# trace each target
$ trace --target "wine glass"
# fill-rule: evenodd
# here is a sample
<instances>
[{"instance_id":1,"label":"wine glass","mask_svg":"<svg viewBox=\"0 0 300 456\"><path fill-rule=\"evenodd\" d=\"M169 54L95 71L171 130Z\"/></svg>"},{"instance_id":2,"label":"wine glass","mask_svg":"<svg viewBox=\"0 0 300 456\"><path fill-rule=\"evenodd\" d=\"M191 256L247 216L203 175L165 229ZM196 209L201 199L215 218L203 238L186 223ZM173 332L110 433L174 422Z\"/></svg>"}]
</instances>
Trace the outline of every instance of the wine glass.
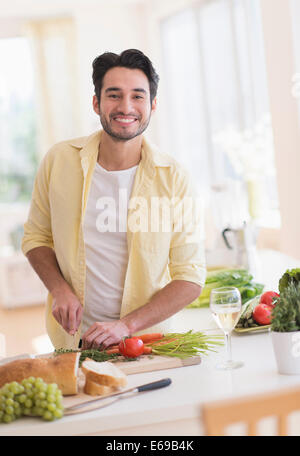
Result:
<instances>
[{"instance_id":1,"label":"wine glass","mask_svg":"<svg viewBox=\"0 0 300 456\"><path fill-rule=\"evenodd\" d=\"M241 296L239 290L234 287L222 287L213 289L210 294L210 308L217 324L224 333L225 335L227 359L216 366L218 369L229 370L243 366L242 362L232 360L231 347L231 333L239 319L241 311Z\"/></svg>"}]
</instances>

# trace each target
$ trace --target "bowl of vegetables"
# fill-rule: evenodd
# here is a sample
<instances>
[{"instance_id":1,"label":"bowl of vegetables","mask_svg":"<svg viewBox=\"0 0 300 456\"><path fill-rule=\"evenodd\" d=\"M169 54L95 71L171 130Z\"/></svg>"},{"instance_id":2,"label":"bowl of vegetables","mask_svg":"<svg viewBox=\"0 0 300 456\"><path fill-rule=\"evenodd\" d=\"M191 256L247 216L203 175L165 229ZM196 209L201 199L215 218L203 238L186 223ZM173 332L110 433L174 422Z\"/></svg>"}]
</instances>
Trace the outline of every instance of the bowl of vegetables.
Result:
<instances>
[{"instance_id":1,"label":"bowl of vegetables","mask_svg":"<svg viewBox=\"0 0 300 456\"><path fill-rule=\"evenodd\" d=\"M259 295L245 303L242 310L239 320L235 328L235 332L240 333L244 333L270 330L271 326L272 314L273 310L276 305L280 296L277 292L273 291L266 291L260 295Z\"/></svg>"}]
</instances>

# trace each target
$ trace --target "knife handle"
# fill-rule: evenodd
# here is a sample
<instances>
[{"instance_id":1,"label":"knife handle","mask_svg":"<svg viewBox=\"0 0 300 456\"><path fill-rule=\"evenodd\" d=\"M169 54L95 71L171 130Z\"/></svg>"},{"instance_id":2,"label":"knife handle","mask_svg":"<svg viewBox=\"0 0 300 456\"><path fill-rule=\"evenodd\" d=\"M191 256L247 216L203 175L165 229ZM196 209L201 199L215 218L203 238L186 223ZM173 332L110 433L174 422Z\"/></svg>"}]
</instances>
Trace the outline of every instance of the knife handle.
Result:
<instances>
[{"instance_id":1,"label":"knife handle","mask_svg":"<svg viewBox=\"0 0 300 456\"><path fill-rule=\"evenodd\" d=\"M145 384L138 387L137 388L138 392L146 391L160 388L165 387L171 384L171 380L170 378L166 378L161 380Z\"/></svg>"}]
</instances>

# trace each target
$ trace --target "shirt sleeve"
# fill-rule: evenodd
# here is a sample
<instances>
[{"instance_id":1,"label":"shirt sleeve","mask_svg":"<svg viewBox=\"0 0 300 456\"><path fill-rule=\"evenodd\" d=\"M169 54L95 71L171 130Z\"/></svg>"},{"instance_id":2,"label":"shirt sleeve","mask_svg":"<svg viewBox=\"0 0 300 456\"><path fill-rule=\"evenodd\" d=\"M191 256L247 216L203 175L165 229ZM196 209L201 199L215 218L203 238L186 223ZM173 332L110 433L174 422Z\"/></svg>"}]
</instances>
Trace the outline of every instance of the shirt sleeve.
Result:
<instances>
[{"instance_id":1,"label":"shirt sleeve","mask_svg":"<svg viewBox=\"0 0 300 456\"><path fill-rule=\"evenodd\" d=\"M196 283L203 287L205 283L206 275L205 248L205 241L203 211L203 206L190 177L188 173L184 172L177 175L175 179L175 197L173 206L174 210L173 219L173 228L169 256L169 267L170 275L172 280L184 280Z\"/></svg>"},{"instance_id":2,"label":"shirt sleeve","mask_svg":"<svg viewBox=\"0 0 300 456\"><path fill-rule=\"evenodd\" d=\"M49 153L47 153L41 162L35 179L34 184L31 203L28 217L26 222L24 225L24 234L21 247L24 254L25 255L34 248L42 246L53 248L53 241L51 227L50 205L49 200L49 188L50 172Z\"/></svg>"}]
</instances>

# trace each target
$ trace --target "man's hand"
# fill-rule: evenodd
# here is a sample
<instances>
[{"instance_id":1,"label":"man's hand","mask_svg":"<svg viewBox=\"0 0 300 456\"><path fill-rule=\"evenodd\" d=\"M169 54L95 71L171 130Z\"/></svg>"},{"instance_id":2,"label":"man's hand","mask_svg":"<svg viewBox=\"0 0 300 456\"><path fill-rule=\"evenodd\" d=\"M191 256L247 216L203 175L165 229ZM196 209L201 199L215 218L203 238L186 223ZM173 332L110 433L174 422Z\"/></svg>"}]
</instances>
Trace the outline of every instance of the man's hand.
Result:
<instances>
[{"instance_id":1,"label":"man's hand","mask_svg":"<svg viewBox=\"0 0 300 456\"><path fill-rule=\"evenodd\" d=\"M82 339L82 349L93 348L99 348L100 346L104 349L110 346L110 345L119 343L123 337L130 336L129 329L126 324L119 320L111 322L96 322L83 334Z\"/></svg>"},{"instance_id":2,"label":"man's hand","mask_svg":"<svg viewBox=\"0 0 300 456\"><path fill-rule=\"evenodd\" d=\"M67 288L60 288L52 292L53 299L52 312L53 316L57 321L70 335L74 335L77 331L79 327L81 321L83 310L82 306L77 296L73 293L71 289Z\"/></svg>"}]
</instances>

